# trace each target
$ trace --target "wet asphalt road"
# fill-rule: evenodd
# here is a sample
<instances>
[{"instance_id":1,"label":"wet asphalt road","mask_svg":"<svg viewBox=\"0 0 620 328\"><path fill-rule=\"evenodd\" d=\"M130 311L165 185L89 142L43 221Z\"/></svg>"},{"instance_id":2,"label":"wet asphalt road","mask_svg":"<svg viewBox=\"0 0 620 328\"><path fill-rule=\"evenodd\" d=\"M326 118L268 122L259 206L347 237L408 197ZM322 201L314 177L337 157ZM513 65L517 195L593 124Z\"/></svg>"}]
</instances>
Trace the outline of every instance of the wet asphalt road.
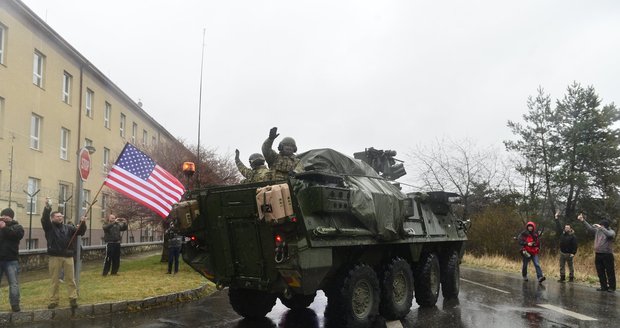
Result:
<instances>
[{"instance_id":1,"label":"wet asphalt road","mask_svg":"<svg viewBox=\"0 0 620 328\"><path fill-rule=\"evenodd\" d=\"M519 274L488 271L462 267L459 299L446 301L440 298L435 308L419 308L415 302L410 314L400 322L386 322L378 320L376 327L522 327L620 327L620 293L597 292L594 288L568 283L561 284L550 278L541 287L534 281L522 282ZM171 307L155 309L138 313L118 314L111 316L60 322L52 322L28 325L37 328L59 327L110 328L217 327L226 328L318 328L323 327L332 328L324 316L324 312L327 300L323 293L319 292L313 304L307 310L298 312L290 311L279 302L264 320L254 321L242 319L230 308L226 290L200 300Z\"/></svg>"}]
</instances>

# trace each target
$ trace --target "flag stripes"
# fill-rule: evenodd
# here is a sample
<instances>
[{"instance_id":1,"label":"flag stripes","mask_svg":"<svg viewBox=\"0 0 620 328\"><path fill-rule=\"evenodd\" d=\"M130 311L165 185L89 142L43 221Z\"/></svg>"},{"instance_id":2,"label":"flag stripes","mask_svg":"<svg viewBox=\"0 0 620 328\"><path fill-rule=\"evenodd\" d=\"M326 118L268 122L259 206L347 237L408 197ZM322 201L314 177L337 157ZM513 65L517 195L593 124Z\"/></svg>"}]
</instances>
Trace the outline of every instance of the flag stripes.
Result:
<instances>
[{"instance_id":1,"label":"flag stripes","mask_svg":"<svg viewBox=\"0 0 620 328\"><path fill-rule=\"evenodd\" d=\"M185 190L182 184L172 175L157 165L146 155L130 144L128 142L114 165L108 174L105 183L106 185L145 206L164 218L168 216L173 204L180 200Z\"/></svg>"}]
</instances>

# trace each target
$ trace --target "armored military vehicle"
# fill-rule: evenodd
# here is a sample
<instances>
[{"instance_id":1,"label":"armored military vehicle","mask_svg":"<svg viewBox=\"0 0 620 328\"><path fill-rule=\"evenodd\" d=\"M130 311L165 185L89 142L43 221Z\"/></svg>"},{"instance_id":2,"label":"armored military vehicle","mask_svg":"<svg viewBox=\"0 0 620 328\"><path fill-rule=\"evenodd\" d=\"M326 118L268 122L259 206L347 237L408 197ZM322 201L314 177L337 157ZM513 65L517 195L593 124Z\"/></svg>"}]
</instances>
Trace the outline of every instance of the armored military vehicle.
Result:
<instances>
[{"instance_id":1,"label":"armored military vehicle","mask_svg":"<svg viewBox=\"0 0 620 328\"><path fill-rule=\"evenodd\" d=\"M456 194L441 191L404 194L393 180L405 174L402 164L395 159L396 152L369 148L350 157L330 149L313 150L299 155L300 163L287 180L214 187L191 191L173 212L189 242L183 248L183 259L193 268L221 288L228 287L229 300L234 310L242 316L249 318L263 317L270 311L278 298L290 309L303 309L312 303L318 290L323 290L328 298L327 311L348 327L369 327L378 314L389 320L401 319L409 313L414 298L420 306L434 306L441 288L444 298L456 298L459 292L459 269L468 223L459 218L453 208L458 198Z\"/></svg>"}]
</instances>

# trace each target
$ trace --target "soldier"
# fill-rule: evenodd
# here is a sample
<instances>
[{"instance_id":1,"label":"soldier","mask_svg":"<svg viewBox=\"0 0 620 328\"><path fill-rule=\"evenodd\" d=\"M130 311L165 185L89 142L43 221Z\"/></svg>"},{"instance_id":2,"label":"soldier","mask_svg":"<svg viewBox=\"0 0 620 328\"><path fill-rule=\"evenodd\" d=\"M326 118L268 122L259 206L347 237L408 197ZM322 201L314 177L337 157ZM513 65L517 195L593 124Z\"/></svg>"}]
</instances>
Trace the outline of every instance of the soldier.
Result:
<instances>
[{"instance_id":1,"label":"soldier","mask_svg":"<svg viewBox=\"0 0 620 328\"><path fill-rule=\"evenodd\" d=\"M269 136L262 145L262 151L271 171L272 171L274 180L279 179L286 179L288 176L290 171L294 170L294 169L299 162L299 159L294 155L297 150L294 138L286 137L282 139L278 146L279 153L276 153L272 148L273 142L279 135L277 132L277 127L273 127L269 132Z\"/></svg>"},{"instance_id":2,"label":"soldier","mask_svg":"<svg viewBox=\"0 0 620 328\"><path fill-rule=\"evenodd\" d=\"M265 159L262 154L256 153L250 155L249 159L250 167L252 168L247 168L241 161L239 157L240 152L237 148L235 151L235 162L239 171L246 178L240 182L243 183L248 183L259 182L269 180L269 169L264 165Z\"/></svg>"}]
</instances>

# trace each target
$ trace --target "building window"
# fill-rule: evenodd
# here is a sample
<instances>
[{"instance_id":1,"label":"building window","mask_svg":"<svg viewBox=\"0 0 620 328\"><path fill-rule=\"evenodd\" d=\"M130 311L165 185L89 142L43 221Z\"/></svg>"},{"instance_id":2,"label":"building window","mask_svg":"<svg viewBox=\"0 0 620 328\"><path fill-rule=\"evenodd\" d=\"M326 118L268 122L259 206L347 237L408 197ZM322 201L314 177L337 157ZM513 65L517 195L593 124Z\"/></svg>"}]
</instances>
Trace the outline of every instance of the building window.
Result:
<instances>
[{"instance_id":1,"label":"building window","mask_svg":"<svg viewBox=\"0 0 620 328\"><path fill-rule=\"evenodd\" d=\"M125 138L125 133L126 121L126 117L125 115L121 113L120 118L120 136L123 138Z\"/></svg>"},{"instance_id":2,"label":"building window","mask_svg":"<svg viewBox=\"0 0 620 328\"><path fill-rule=\"evenodd\" d=\"M72 87L72 77L69 73L65 72L64 72L63 76L62 97L62 101L66 103L66 104L70 104L70 100Z\"/></svg>"},{"instance_id":3,"label":"building window","mask_svg":"<svg viewBox=\"0 0 620 328\"><path fill-rule=\"evenodd\" d=\"M38 247L38 239L28 239L26 238L27 249L37 249Z\"/></svg>"},{"instance_id":4,"label":"building window","mask_svg":"<svg viewBox=\"0 0 620 328\"><path fill-rule=\"evenodd\" d=\"M68 184L60 183L59 186L58 205L59 211L61 211L66 217L67 213L66 211L67 207L67 203L70 197L69 195L70 187Z\"/></svg>"},{"instance_id":5,"label":"building window","mask_svg":"<svg viewBox=\"0 0 620 328\"><path fill-rule=\"evenodd\" d=\"M33 114L31 118L30 144L30 148L32 149L39 150L40 148L41 123L42 119L40 116Z\"/></svg>"},{"instance_id":6,"label":"building window","mask_svg":"<svg viewBox=\"0 0 620 328\"><path fill-rule=\"evenodd\" d=\"M38 86L42 88L43 86L43 76L45 59L44 55L37 51L34 52L33 69L33 83Z\"/></svg>"},{"instance_id":7,"label":"building window","mask_svg":"<svg viewBox=\"0 0 620 328\"><path fill-rule=\"evenodd\" d=\"M134 122L132 125L132 129L131 142L132 144L136 144L136 137L138 128L137 123Z\"/></svg>"},{"instance_id":8,"label":"building window","mask_svg":"<svg viewBox=\"0 0 620 328\"><path fill-rule=\"evenodd\" d=\"M147 145L148 139L148 132L145 130L143 130L142 143L145 147Z\"/></svg>"},{"instance_id":9,"label":"building window","mask_svg":"<svg viewBox=\"0 0 620 328\"><path fill-rule=\"evenodd\" d=\"M106 218L107 214L108 203L109 201L109 196L106 194L102 194L101 203L101 217Z\"/></svg>"},{"instance_id":10,"label":"building window","mask_svg":"<svg viewBox=\"0 0 620 328\"><path fill-rule=\"evenodd\" d=\"M157 140L155 136L153 136L152 139L152 146L156 146L157 144Z\"/></svg>"},{"instance_id":11,"label":"building window","mask_svg":"<svg viewBox=\"0 0 620 328\"><path fill-rule=\"evenodd\" d=\"M105 102L104 117L104 127L109 129L110 127L110 120L112 108L111 104L107 102Z\"/></svg>"},{"instance_id":12,"label":"building window","mask_svg":"<svg viewBox=\"0 0 620 328\"><path fill-rule=\"evenodd\" d=\"M35 178L30 177L29 176L28 181L27 192L28 190L26 209L27 207L27 213L37 213L37 207L38 193L40 184L40 180Z\"/></svg>"},{"instance_id":13,"label":"building window","mask_svg":"<svg viewBox=\"0 0 620 328\"><path fill-rule=\"evenodd\" d=\"M87 89L85 101L85 109L86 113L85 113L87 117L92 118L93 116L93 107L94 97L94 93L92 90L88 89Z\"/></svg>"},{"instance_id":14,"label":"building window","mask_svg":"<svg viewBox=\"0 0 620 328\"><path fill-rule=\"evenodd\" d=\"M61 128L60 145L60 158L64 160L68 160L68 149L70 132L69 130L65 128Z\"/></svg>"},{"instance_id":15,"label":"building window","mask_svg":"<svg viewBox=\"0 0 620 328\"><path fill-rule=\"evenodd\" d=\"M90 190L86 189L83 189L83 196L82 201L83 199L82 208L82 212L80 213L86 213L86 211L88 207L91 203L91 198L90 200L91 195ZM75 222L76 224L78 223L76 222Z\"/></svg>"},{"instance_id":16,"label":"building window","mask_svg":"<svg viewBox=\"0 0 620 328\"><path fill-rule=\"evenodd\" d=\"M108 165L110 160L110 151L109 149L104 147L103 152L103 172L106 173L107 173L108 169Z\"/></svg>"},{"instance_id":17,"label":"building window","mask_svg":"<svg viewBox=\"0 0 620 328\"><path fill-rule=\"evenodd\" d=\"M1 24L0 25L0 64L4 64L5 58L5 46L6 34L7 34L6 30L7 30L5 26Z\"/></svg>"},{"instance_id":18,"label":"building window","mask_svg":"<svg viewBox=\"0 0 620 328\"><path fill-rule=\"evenodd\" d=\"M4 98L0 97L0 138L1 140L4 135Z\"/></svg>"}]
</instances>

